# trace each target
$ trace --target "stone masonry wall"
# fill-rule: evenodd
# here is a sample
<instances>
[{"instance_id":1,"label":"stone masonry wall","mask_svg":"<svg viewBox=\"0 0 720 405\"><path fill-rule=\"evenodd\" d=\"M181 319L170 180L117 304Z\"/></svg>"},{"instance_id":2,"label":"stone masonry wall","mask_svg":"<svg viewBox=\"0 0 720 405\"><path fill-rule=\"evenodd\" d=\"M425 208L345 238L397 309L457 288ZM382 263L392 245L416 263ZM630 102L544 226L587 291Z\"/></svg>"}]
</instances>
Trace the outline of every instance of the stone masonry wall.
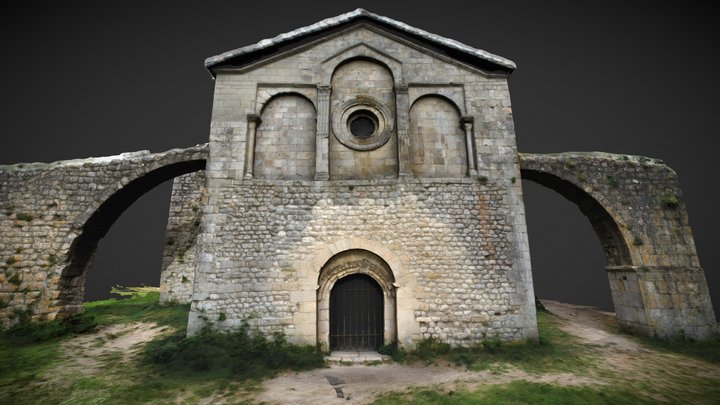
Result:
<instances>
[{"instance_id":1,"label":"stone masonry wall","mask_svg":"<svg viewBox=\"0 0 720 405\"><path fill-rule=\"evenodd\" d=\"M510 254L511 242L506 238L510 227L504 220L508 208L502 186L473 179L409 180L405 181L390 180L318 182L236 182L221 193L223 197L207 207L216 216L211 230L204 230L202 255L199 259L189 326L191 334L209 321L222 330L234 329L245 320L265 331L283 330L292 340L312 344L317 341L316 292L319 272L325 261L315 259L329 247L335 253L351 249L368 249L389 262L397 282L397 323L399 342L410 345L422 338L435 337L456 345L468 345L486 338L526 339L524 304L526 287L513 271Z\"/></svg>"},{"instance_id":2,"label":"stone masonry wall","mask_svg":"<svg viewBox=\"0 0 720 405\"><path fill-rule=\"evenodd\" d=\"M125 208L149 188L182 173L203 168L207 153L207 145L152 154L145 151L106 157L74 160L51 163L34 163L0 166L0 327L4 327L27 314L32 320L53 319L58 315L65 316L82 311L85 272L91 263L97 241Z\"/></svg>"},{"instance_id":3,"label":"stone masonry wall","mask_svg":"<svg viewBox=\"0 0 720 405\"><path fill-rule=\"evenodd\" d=\"M195 259L196 245L202 211L207 201L207 197L204 185L205 178L204 171L199 171L174 178L166 232L166 241L161 271L160 288L160 302L167 302L190 303L192 296L192 290L195 268Z\"/></svg>"}]
</instances>

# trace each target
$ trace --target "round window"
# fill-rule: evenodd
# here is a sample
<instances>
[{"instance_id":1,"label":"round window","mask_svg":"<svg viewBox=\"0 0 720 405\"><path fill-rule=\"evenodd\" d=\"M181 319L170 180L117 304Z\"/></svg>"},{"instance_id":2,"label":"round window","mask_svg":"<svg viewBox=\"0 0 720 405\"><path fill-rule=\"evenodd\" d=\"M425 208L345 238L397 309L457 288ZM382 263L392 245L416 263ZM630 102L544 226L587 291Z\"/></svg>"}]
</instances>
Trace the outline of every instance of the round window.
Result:
<instances>
[{"instance_id":1,"label":"round window","mask_svg":"<svg viewBox=\"0 0 720 405\"><path fill-rule=\"evenodd\" d=\"M394 131L394 121L392 111L384 103L367 96L359 96L346 101L333 109L332 118L332 130L337 140L349 148L359 151L367 151L377 149L387 143Z\"/></svg>"},{"instance_id":2,"label":"round window","mask_svg":"<svg viewBox=\"0 0 720 405\"><path fill-rule=\"evenodd\" d=\"M359 110L352 113L348 119L348 124L350 132L354 137L361 139L368 139L374 135L378 127L377 119L374 114L366 110Z\"/></svg>"}]
</instances>

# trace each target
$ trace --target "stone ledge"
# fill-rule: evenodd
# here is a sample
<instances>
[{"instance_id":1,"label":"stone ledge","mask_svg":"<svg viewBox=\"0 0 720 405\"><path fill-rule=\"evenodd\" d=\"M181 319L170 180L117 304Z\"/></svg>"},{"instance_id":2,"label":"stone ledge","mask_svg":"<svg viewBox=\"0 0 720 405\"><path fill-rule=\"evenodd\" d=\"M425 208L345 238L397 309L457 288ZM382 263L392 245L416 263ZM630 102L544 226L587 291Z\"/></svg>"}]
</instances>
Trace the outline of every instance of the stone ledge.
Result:
<instances>
[{"instance_id":1,"label":"stone ledge","mask_svg":"<svg viewBox=\"0 0 720 405\"><path fill-rule=\"evenodd\" d=\"M362 364L382 362L387 362L392 361L390 357L374 351L333 351L325 358L329 363L344 364Z\"/></svg>"}]
</instances>

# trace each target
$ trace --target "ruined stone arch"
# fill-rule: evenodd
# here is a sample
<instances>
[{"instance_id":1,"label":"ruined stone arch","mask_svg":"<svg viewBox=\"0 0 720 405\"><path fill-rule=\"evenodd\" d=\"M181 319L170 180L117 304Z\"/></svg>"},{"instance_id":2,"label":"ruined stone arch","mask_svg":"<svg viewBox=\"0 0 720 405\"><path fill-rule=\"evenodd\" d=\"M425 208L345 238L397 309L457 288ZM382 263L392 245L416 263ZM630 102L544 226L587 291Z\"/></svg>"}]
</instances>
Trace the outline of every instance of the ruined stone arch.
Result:
<instances>
[{"instance_id":1,"label":"ruined stone arch","mask_svg":"<svg viewBox=\"0 0 720 405\"><path fill-rule=\"evenodd\" d=\"M48 300L56 302L57 316L63 317L82 312L85 276L91 266L99 240L103 238L122 213L141 196L161 183L179 176L204 169L206 161L206 148L194 152L191 147L184 157L182 151L169 159L160 158L156 159L148 158L144 161L130 163L142 168L132 173L128 173L118 179L114 186L106 188L92 199L85 211L75 219L72 227L75 231L68 236L59 257L63 264L59 272L56 285L51 279L49 283Z\"/></svg>"},{"instance_id":2,"label":"ruined stone arch","mask_svg":"<svg viewBox=\"0 0 720 405\"><path fill-rule=\"evenodd\" d=\"M641 335L668 338L687 336L705 337L715 333L714 318L703 272L699 264L681 195L677 175L661 161L639 156L618 155L596 152L569 152L557 154L520 154L521 177L556 191L577 205L590 222L603 248L607 262L606 269L617 320L624 329ZM669 203L665 200L668 193L678 198ZM676 304L690 301L700 303L694 306Z\"/></svg>"}]
</instances>

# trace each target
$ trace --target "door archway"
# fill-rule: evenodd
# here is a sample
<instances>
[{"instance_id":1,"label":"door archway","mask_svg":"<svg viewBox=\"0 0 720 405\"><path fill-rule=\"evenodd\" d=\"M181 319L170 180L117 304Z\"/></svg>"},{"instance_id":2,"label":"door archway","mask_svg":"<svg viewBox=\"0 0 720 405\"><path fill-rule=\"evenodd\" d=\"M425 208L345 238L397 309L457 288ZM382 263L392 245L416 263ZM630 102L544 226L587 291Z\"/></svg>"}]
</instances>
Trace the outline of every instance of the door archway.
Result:
<instances>
[{"instance_id":1,"label":"door archway","mask_svg":"<svg viewBox=\"0 0 720 405\"><path fill-rule=\"evenodd\" d=\"M317 310L318 345L325 350L375 350L381 345L391 343L397 339L396 324L396 289L394 275L388 264L379 256L369 251L360 249L352 249L337 254L328 260L322 268L318 277Z\"/></svg>"}]
</instances>

